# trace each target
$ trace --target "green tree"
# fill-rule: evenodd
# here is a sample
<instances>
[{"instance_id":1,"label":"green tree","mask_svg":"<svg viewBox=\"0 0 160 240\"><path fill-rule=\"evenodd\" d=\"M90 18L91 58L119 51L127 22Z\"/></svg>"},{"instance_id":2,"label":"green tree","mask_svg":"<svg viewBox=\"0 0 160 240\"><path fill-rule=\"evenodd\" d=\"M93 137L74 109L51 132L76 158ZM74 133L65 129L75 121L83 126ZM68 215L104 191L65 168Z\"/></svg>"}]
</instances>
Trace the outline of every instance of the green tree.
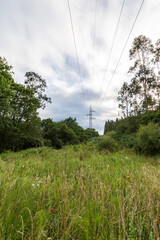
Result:
<instances>
[{"instance_id":1,"label":"green tree","mask_svg":"<svg viewBox=\"0 0 160 240\"><path fill-rule=\"evenodd\" d=\"M43 136L45 140L50 140L52 147L54 147L58 149L68 144L75 144L79 143L79 139L78 138L72 129L70 128L65 124L61 122L53 122L51 118L42 120L42 122Z\"/></svg>"},{"instance_id":2,"label":"green tree","mask_svg":"<svg viewBox=\"0 0 160 240\"><path fill-rule=\"evenodd\" d=\"M98 137L99 135L98 131L94 130L96 129L87 128L86 130L85 128L85 133L87 137L87 140L91 139L95 137Z\"/></svg>"},{"instance_id":3,"label":"green tree","mask_svg":"<svg viewBox=\"0 0 160 240\"><path fill-rule=\"evenodd\" d=\"M78 138L80 142L84 142L86 139L86 135L84 129L80 126L78 124L76 118L69 117L64 120L60 122L63 123L67 125L70 129L72 129Z\"/></svg>"},{"instance_id":4,"label":"green tree","mask_svg":"<svg viewBox=\"0 0 160 240\"><path fill-rule=\"evenodd\" d=\"M118 92L118 96L117 100L120 101L119 108L121 108L123 116L126 117L130 116L129 115L129 110L131 102L130 99L130 88L128 84L129 83L124 82L122 88L121 86L121 90Z\"/></svg>"},{"instance_id":5,"label":"green tree","mask_svg":"<svg viewBox=\"0 0 160 240\"><path fill-rule=\"evenodd\" d=\"M2 117L6 115L6 113L8 113L10 109L10 98L12 94L12 86L14 83L13 76L12 78L13 73L11 71L12 67L8 65L8 64L5 58L1 58L0 56L0 116Z\"/></svg>"},{"instance_id":6,"label":"green tree","mask_svg":"<svg viewBox=\"0 0 160 240\"><path fill-rule=\"evenodd\" d=\"M13 78L13 74L11 71L12 67L8 65L5 59L0 58L0 119L0 151L9 150L7 149L16 150L22 149L28 147L39 146L43 143L41 127L41 121L39 117L37 111L42 105L41 99L35 93L33 89L24 86L24 85L16 83Z\"/></svg>"},{"instance_id":7,"label":"green tree","mask_svg":"<svg viewBox=\"0 0 160 240\"><path fill-rule=\"evenodd\" d=\"M42 107L44 109L46 105L46 101L47 102L51 103L51 98L47 97L44 93L47 87L46 81L38 74L34 72L27 72L25 75L26 79L25 79L24 83L28 89L32 90L36 99L38 99L40 102L40 107Z\"/></svg>"},{"instance_id":8,"label":"green tree","mask_svg":"<svg viewBox=\"0 0 160 240\"><path fill-rule=\"evenodd\" d=\"M114 131L116 128L116 121L112 120L109 120L105 122L104 133L105 135L107 132Z\"/></svg>"},{"instance_id":9,"label":"green tree","mask_svg":"<svg viewBox=\"0 0 160 240\"><path fill-rule=\"evenodd\" d=\"M157 107L159 107L160 105L160 39L158 39L155 45L154 55L153 60L154 65L155 63L155 69L157 74L156 75L155 89L155 93L157 98Z\"/></svg>"},{"instance_id":10,"label":"green tree","mask_svg":"<svg viewBox=\"0 0 160 240\"><path fill-rule=\"evenodd\" d=\"M155 75L153 71L152 59L153 57L154 48L152 43L150 39L142 35L140 35L140 36L134 39L131 50L130 51L130 58L131 60L135 60L134 65L130 68L129 72L134 73L134 77L132 81L132 82L136 80L136 82L139 86L140 91L139 94L140 95L139 100L141 105L142 111L146 111L153 108L154 104L155 104L155 100L152 94L152 91L154 88L156 80L155 79Z\"/></svg>"},{"instance_id":11,"label":"green tree","mask_svg":"<svg viewBox=\"0 0 160 240\"><path fill-rule=\"evenodd\" d=\"M134 115L136 116L140 111L141 113L141 108L139 98L138 100L138 96L139 96L141 91L141 87L138 82L136 78L137 77L133 77L131 81L131 84L129 86L130 104L130 114L128 115Z\"/></svg>"}]
</instances>

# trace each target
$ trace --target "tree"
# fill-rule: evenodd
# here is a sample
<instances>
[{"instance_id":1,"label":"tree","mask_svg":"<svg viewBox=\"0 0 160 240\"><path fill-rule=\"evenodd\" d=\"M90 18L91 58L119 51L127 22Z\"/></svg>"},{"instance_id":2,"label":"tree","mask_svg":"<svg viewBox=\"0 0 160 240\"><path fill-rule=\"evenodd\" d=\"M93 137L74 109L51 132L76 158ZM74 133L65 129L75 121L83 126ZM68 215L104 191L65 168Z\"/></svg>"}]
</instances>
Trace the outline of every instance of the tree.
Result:
<instances>
[{"instance_id":1,"label":"tree","mask_svg":"<svg viewBox=\"0 0 160 240\"><path fill-rule=\"evenodd\" d=\"M5 115L6 115L7 111L8 113L10 109L10 98L12 94L12 90L11 88L14 83L13 76L12 78L13 73L11 72L12 66L9 66L5 58L1 58L0 56L0 115L1 117Z\"/></svg>"},{"instance_id":2,"label":"tree","mask_svg":"<svg viewBox=\"0 0 160 240\"><path fill-rule=\"evenodd\" d=\"M84 142L86 139L86 135L84 129L80 126L78 124L76 118L69 117L64 120L60 122L63 123L67 125L68 127L72 129L78 138L80 142Z\"/></svg>"},{"instance_id":3,"label":"tree","mask_svg":"<svg viewBox=\"0 0 160 240\"><path fill-rule=\"evenodd\" d=\"M9 149L14 150L18 150L23 149L27 147L39 146L43 144L42 134L41 127L41 121L38 115L37 110L43 105L44 106L42 99L38 93L38 89L35 93L33 88L25 87L24 85L16 83L13 78L13 74L11 71L12 67L8 65L5 59L0 58L0 143L1 143L0 147L0 151L8 150Z\"/></svg>"},{"instance_id":4,"label":"tree","mask_svg":"<svg viewBox=\"0 0 160 240\"><path fill-rule=\"evenodd\" d=\"M40 124L40 120L38 117L37 109L39 108L39 101L35 98L33 93L31 90L27 89L22 85L13 82L8 86L10 90L9 95L6 96L6 93L7 92L3 92L4 98L6 97L9 107L5 106L0 116L0 131L1 151L9 149L16 150L23 149L26 145L29 146L29 142L32 142L30 146L34 146L33 139L36 139L35 146L41 145L43 141L42 141Z\"/></svg>"},{"instance_id":5,"label":"tree","mask_svg":"<svg viewBox=\"0 0 160 240\"><path fill-rule=\"evenodd\" d=\"M120 101L119 107L122 109L123 116L125 117L129 115L136 115L140 113L145 113L146 111L159 109L160 103L160 47L160 40L157 41L154 47L150 39L142 35L134 39L129 55L130 56L130 60L134 61L132 66L130 67L129 72L135 75L133 77L131 80L131 83L129 84L124 83L120 91L119 92L118 101Z\"/></svg>"},{"instance_id":6,"label":"tree","mask_svg":"<svg viewBox=\"0 0 160 240\"><path fill-rule=\"evenodd\" d=\"M107 132L114 131L116 127L116 121L112 120L109 120L105 122L104 133L105 135Z\"/></svg>"},{"instance_id":7,"label":"tree","mask_svg":"<svg viewBox=\"0 0 160 240\"><path fill-rule=\"evenodd\" d=\"M89 140L95 137L98 137L99 135L99 134L95 129L87 128L86 130L85 128L85 133L87 137L87 140Z\"/></svg>"},{"instance_id":8,"label":"tree","mask_svg":"<svg viewBox=\"0 0 160 240\"><path fill-rule=\"evenodd\" d=\"M141 101L141 107L144 112L152 108L155 103L155 101L152 95L152 90L154 89L155 83L155 75L153 71L152 60L152 58L154 50L153 44L152 44L150 39L142 35L140 35L140 36L134 39L131 50L130 51L130 58L131 60L135 60L134 65L130 68L129 72L134 73L134 78L132 82L136 80L136 82L139 86L139 93Z\"/></svg>"},{"instance_id":9,"label":"tree","mask_svg":"<svg viewBox=\"0 0 160 240\"><path fill-rule=\"evenodd\" d=\"M154 55L153 58L153 62L155 65L155 67L157 71L156 78L155 89L156 93L155 93L157 97L157 106L160 106L160 39L158 39L155 45Z\"/></svg>"},{"instance_id":10,"label":"tree","mask_svg":"<svg viewBox=\"0 0 160 240\"><path fill-rule=\"evenodd\" d=\"M131 103L130 100L130 88L128 84L129 83L124 82L122 88L121 86L121 90L118 93L118 101L120 101L119 108L123 109L122 110L123 115L124 117L128 117L129 115L129 108Z\"/></svg>"},{"instance_id":11,"label":"tree","mask_svg":"<svg viewBox=\"0 0 160 240\"><path fill-rule=\"evenodd\" d=\"M138 98L139 94L140 96L141 87L138 82L136 78L134 76L131 81L131 84L129 86L130 104L130 115L134 115L136 116L140 111L141 113L141 108L139 99Z\"/></svg>"},{"instance_id":12,"label":"tree","mask_svg":"<svg viewBox=\"0 0 160 240\"><path fill-rule=\"evenodd\" d=\"M69 144L75 144L79 143L79 142L78 138L72 129L70 128L65 124L61 122L53 122L51 118L42 120L42 122L43 136L45 140L50 140L51 142L51 146L57 148L57 149L61 148L66 145Z\"/></svg>"},{"instance_id":13,"label":"tree","mask_svg":"<svg viewBox=\"0 0 160 240\"><path fill-rule=\"evenodd\" d=\"M45 93L44 95L45 90L47 87L46 81L38 74L34 72L27 72L25 75L26 79L25 79L24 83L28 89L32 90L34 93L35 98L37 98L40 102L40 108L41 106L43 110L44 109L46 105L46 101L47 102L51 103L51 98L47 97Z\"/></svg>"}]
</instances>

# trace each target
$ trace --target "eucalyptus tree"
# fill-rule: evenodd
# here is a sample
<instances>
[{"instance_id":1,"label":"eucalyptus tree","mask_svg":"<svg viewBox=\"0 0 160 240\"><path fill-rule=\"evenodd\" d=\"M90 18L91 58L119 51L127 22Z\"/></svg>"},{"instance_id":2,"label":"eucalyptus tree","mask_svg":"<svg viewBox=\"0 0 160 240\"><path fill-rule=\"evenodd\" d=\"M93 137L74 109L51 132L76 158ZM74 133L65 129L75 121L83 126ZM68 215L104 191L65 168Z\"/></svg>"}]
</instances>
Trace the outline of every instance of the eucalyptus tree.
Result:
<instances>
[{"instance_id":1,"label":"eucalyptus tree","mask_svg":"<svg viewBox=\"0 0 160 240\"><path fill-rule=\"evenodd\" d=\"M153 63L155 64L156 80L155 87L155 93L157 97L157 105L160 106L160 40L159 38L155 44L155 47L153 59Z\"/></svg>"},{"instance_id":2,"label":"eucalyptus tree","mask_svg":"<svg viewBox=\"0 0 160 240\"><path fill-rule=\"evenodd\" d=\"M140 35L140 36L134 39L130 53L129 51L130 60L134 60L134 64L128 71L134 74L134 79L139 86L139 100L141 100L140 104L139 104L144 112L148 110L153 107L154 101L152 91L155 85L156 80L155 75L153 69L153 64L152 60L154 51L154 47L150 39L142 35Z\"/></svg>"},{"instance_id":3,"label":"eucalyptus tree","mask_svg":"<svg viewBox=\"0 0 160 240\"><path fill-rule=\"evenodd\" d=\"M141 112L141 105L140 107L141 100L139 98L140 93L141 89L141 87L138 83L138 82L134 76L131 80L131 82L129 86L130 102L130 109L131 107L130 115L136 115Z\"/></svg>"},{"instance_id":4,"label":"eucalyptus tree","mask_svg":"<svg viewBox=\"0 0 160 240\"><path fill-rule=\"evenodd\" d=\"M122 88L121 86L121 90L118 92L118 96L117 99L120 103L119 102L119 107L122 111L122 113L124 117L128 117L129 116L130 104L130 88L128 84L129 83L124 82Z\"/></svg>"}]
</instances>

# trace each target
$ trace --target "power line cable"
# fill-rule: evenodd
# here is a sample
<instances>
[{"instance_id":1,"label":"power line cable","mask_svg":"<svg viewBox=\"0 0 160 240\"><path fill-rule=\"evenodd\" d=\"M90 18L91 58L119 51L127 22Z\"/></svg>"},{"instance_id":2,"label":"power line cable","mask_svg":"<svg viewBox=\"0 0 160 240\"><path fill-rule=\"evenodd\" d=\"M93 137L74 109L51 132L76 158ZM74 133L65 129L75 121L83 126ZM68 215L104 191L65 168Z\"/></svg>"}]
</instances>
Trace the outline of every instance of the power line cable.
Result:
<instances>
[{"instance_id":1,"label":"power line cable","mask_svg":"<svg viewBox=\"0 0 160 240\"><path fill-rule=\"evenodd\" d=\"M82 91L83 99L84 97L84 92L82 84L81 73L79 60L77 47L76 42L75 32L74 29L72 17L70 4L69 0L67 0L68 5L68 9L70 18L71 26L73 37L75 50L77 63L79 75L80 83Z\"/></svg>"},{"instance_id":2,"label":"power line cable","mask_svg":"<svg viewBox=\"0 0 160 240\"><path fill-rule=\"evenodd\" d=\"M106 73L108 69L109 64L111 56L115 41L119 26L121 17L122 15L123 8L124 6L125 0L123 0L119 16L117 24L114 35L111 47L108 58L104 74L102 79L102 83L100 88L99 97L102 89L102 88L105 78Z\"/></svg>"},{"instance_id":3,"label":"power line cable","mask_svg":"<svg viewBox=\"0 0 160 240\"><path fill-rule=\"evenodd\" d=\"M96 37L96 27L97 13L97 4L98 0L95 0L95 10L94 23L94 36L93 49L93 57L94 55L95 41Z\"/></svg>"},{"instance_id":4,"label":"power line cable","mask_svg":"<svg viewBox=\"0 0 160 240\"><path fill-rule=\"evenodd\" d=\"M113 78L115 74L121 59L127 44L132 32L137 20L143 5L144 4L144 0L143 0L141 4L135 19L130 31L125 43L119 58L113 73L108 85L108 86L105 92L104 96L106 95L112 80L113 80Z\"/></svg>"},{"instance_id":5,"label":"power line cable","mask_svg":"<svg viewBox=\"0 0 160 240\"><path fill-rule=\"evenodd\" d=\"M97 15L97 4L98 0L95 0L95 6L94 17L93 32L93 50L92 48L93 52L91 55L92 57L91 56L91 61L92 75L91 73L92 77L94 73L94 66L95 62L94 59L95 61L94 55L95 57L95 47L96 33L96 29ZM90 91L91 92L90 95L92 98L92 87Z\"/></svg>"}]
</instances>

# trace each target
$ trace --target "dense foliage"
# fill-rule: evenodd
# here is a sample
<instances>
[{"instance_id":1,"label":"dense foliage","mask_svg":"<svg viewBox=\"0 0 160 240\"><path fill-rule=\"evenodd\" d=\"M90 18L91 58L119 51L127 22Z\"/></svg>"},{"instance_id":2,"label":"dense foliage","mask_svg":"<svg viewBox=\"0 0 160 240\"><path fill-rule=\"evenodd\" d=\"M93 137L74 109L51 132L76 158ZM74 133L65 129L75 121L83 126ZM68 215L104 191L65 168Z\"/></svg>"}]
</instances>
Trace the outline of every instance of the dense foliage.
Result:
<instances>
[{"instance_id":1,"label":"dense foliage","mask_svg":"<svg viewBox=\"0 0 160 240\"><path fill-rule=\"evenodd\" d=\"M53 147L57 148L57 149L61 148L65 145L71 144L75 144L79 143L79 140L77 136L74 131L70 128L64 123L60 122L53 122L52 119L46 119L42 121L43 137L45 140L46 145L48 145L48 143ZM49 140L50 142L47 141Z\"/></svg>"},{"instance_id":2,"label":"dense foliage","mask_svg":"<svg viewBox=\"0 0 160 240\"><path fill-rule=\"evenodd\" d=\"M160 152L160 126L158 124L150 123L149 124L145 126L141 126L137 134L137 137L136 146L139 151L145 154L150 155L154 154L158 152Z\"/></svg>"},{"instance_id":3,"label":"dense foliage","mask_svg":"<svg viewBox=\"0 0 160 240\"><path fill-rule=\"evenodd\" d=\"M86 135L84 129L80 126L78 124L76 118L68 117L70 118L67 118L64 120L60 122L64 124L69 128L72 129L75 134L76 135L79 142L84 142L86 139Z\"/></svg>"},{"instance_id":4,"label":"dense foliage","mask_svg":"<svg viewBox=\"0 0 160 240\"><path fill-rule=\"evenodd\" d=\"M78 125L76 118L72 118L71 117L59 122L55 122L51 119L46 119L42 120L43 137L45 141L45 145L48 145L58 149L66 145L72 144L72 145L81 143L86 141L92 138L99 136L98 132L95 131L95 129L88 129L84 130L81 126Z\"/></svg>"},{"instance_id":5,"label":"dense foliage","mask_svg":"<svg viewBox=\"0 0 160 240\"><path fill-rule=\"evenodd\" d=\"M158 134L160 123L160 112L159 110L157 111L147 111L147 112L143 114L139 114L136 116L131 116L124 118L115 120L114 123L114 127L112 131L110 131L110 121L106 121L104 131L105 136L106 134L110 134L111 137L118 141L119 144L123 147L128 147L135 148L136 151L147 154L155 154L160 152L160 147L159 149L158 141L160 141L160 136L158 139ZM148 125L150 130L151 131L148 131L148 138L150 139L153 137L152 134L154 131L152 133L151 126L157 126L153 129L157 129L157 142L155 141L151 142L146 139L144 137L144 142L139 140L141 139L139 134L142 130L143 129L148 129ZM146 150L144 149L145 147L141 147L146 143ZM150 132L151 136L149 136ZM148 141L148 145L146 142Z\"/></svg>"},{"instance_id":6,"label":"dense foliage","mask_svg":"<svg viewBox=\"0 0 160 240\"><path fill-rule=\"evenodd\" d=\"M108 153L117 151L118 149L118 145L115 139L109 136L105 135L101 137L97 144L98 149L99 151L103 151L104 150L108 152Z\"/></svg>"},{"instance_id":7,"label":"dense foliage","mask_svg":"<svg viewBox=\"0 0 160 240\"><path fill-rule=\"evenodd\" d=\"M87 128L86 130L85 128L85 131L86 139L89 140L91 139L99 136L99 133L94 129Z\"/></svg>"},{"instance_id":8,"label":"dense foliage","mask_svg":"<svg viewBox=\"0 0 160 240\"><path fill-rule=\"evenodd\" d=\"M41 121L38 115L37 110L41 107L42 103L42 98L36 96L34 91L28 86L16 83L13 78L12 67L8 65L5 59L0 58L0 140L1 144L0 147L0 151L9 150L7 149L16 150L37 146L42 146L43 142L41 130ZM30 79L30 84L34 85L34 78ZM41 89L41 85L38 85L39 89ZM39 77L37 73L34 75Z\"/></svg>"}]
</instances>

